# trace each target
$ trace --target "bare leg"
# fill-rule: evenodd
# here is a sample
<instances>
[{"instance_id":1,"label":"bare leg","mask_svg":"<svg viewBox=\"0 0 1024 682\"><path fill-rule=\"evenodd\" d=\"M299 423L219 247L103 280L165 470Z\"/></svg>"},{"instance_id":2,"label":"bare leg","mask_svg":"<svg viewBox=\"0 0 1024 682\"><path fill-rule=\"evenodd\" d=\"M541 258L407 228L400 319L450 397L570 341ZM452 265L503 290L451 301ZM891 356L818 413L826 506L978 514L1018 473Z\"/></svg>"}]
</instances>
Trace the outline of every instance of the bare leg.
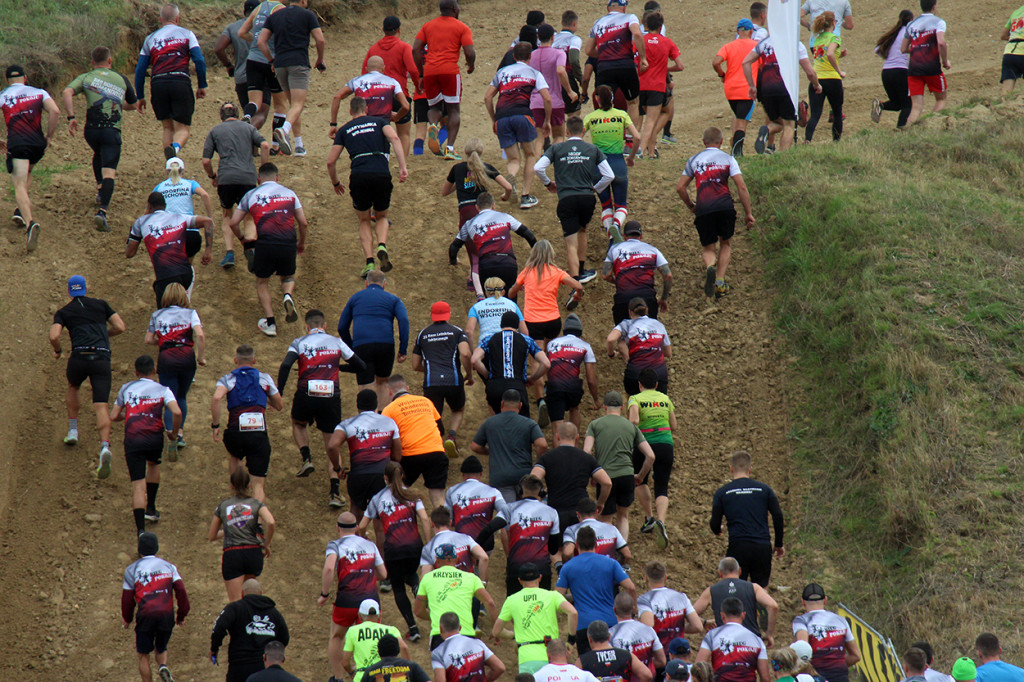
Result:
<instances>
[{"instance_id":1,"label":"bare leg","mask_svg":"<svg viewBox=\"0 0 1024 682\"><path fill-rule=\"evenodd\" d=\"M173 122L173 142L177 143L180 147L183 147L189 138L190 134L190 126L177 122Z\"/></svg>"},{"instance_id":2,"label":"bare leg","mask_svg":"<svg viewBox=\"0 0 1024 682\"><path fill-rule=\"evenodd\" d=\"M440 489L428 488L428 492L433 509L444 505L445 489Z\"/></svg>"},{"instance_id":3,"label":"bare leg","mask_svg":"<svg viewBox=\"0 0 1024 682\"><path fill-rule=\"evenodd\" d=\"M636 485L635 491L637 499L645 518L652 516L652 501L649 487L646 484Z\"/></svg>"},{"instance_id":4,"label":"bare leg","mask_svg":"<svg viewBox=\"0 0 1024 682\"><path fill-rule=\"evenodd\" d=\"M717 257L715 244L711 244L702 248L702 258L705 268L712 265L715 265L717 261Z\"/></svg>"},{"instance_id":5,"label":"bare leg","mask_svg":"<svg viewBox=\"0 0 1024 682\"><path fill-rule=\"evenodd\" d=\"M453 411L451 417L449 425L449 431L457 432L460 427L463 420L464 414L464 409L459 411Z\"/></svg>"},{"instance_id":6,"label":"bare leg","mask_svg":"<svg viewBox=\"0 0 1024 682\"><path fill-rule=\"evenodd\" d=\"M388 391L388 377L375 377L375 381L373 387L378 396L378 410L381 410L389 404L391 400Z\"/></svg>"},{"instance_id":7,"label":"bare leg","mask_svg":"<svg viewBox=\"0 0 1024 682\"><path fill-rule=\"evenodd\" d=\"M307 94L306 90L293 89L285 92L290 104L287 115L287 120L292 128L293 136L301 136L301 124L300 117L305 105Z\"/></svg>"},{"instance_id":8,"label":"bare leg","mask_svg":"<svg viewBox=\"0 0 1024 682\"><path fill-rule=\"evenodd\" d=\"M272 317L274 315L269 288L269 278L257 278L256 285L258 300L265 317Z\"/></svg>"},{"instance_id":9,"label":"bare leg","mask_svg":"<svg viewBox=\"0 0 1024 682\"><path fill-rule=\"evenodd\" d=\"M229 580L225 580L225 585L229 602L239 601L242 597L242 585L245 579L245 576L237 576L239 577Z\"/></svg>"},{"instance_id":10,"label":"bare leg","mask_svg":"<svg viewBox=\"0 0 1024 682\"><path fill-rule=\"evenodd\" d=\"M233 209L229 208L222 208L222 233L226 251L233 251L234 245L234 235L229 226L230 219L233 214Z\"/></svg>"},{"instance_id":11,"label":"bare leg","mask_svg":"<svg viewBox=\"0 0 1024 682\"><path fill-rule=\"evenodd\" d=\"M543 141L539 136L536 140L526 143L522 143L522 148L524 160L523 165L523 194L531 194L531 189L535 175L533 168L536 161L539 155L538 148L542 145Z\"/></svg>"},{"instance_id":12,"label":"bare leg","mask_svg":"<svg viewBox=\"0 0 1024 682\"><path fill-rule=\"evenodd\" d=\"M506 176L513 180L517 177L521 166L521 161L519 148L516 144L503 149L507 157ZM527 194L525 187L521 189L521 194Z\"/></svg>"},{"instance_id":13,"label":"bare leg","mask_svg":"<svg viewBox=\"0 0 1024 682\"><path fill-rule=\"evenodd\" d=\"M388 237L390 222L387 216L389 211L385 210L375 212L376 221L374 229L377 243L386 243Z\"/></svg>"},{"instance_id":14,"label":"bare leg","mask_svg":"<svg viewBox=\"0 0 1024 682\"><path fill-rule=\"evenodd\" d=\"M565 128L564 124L559 126L552 125L551 131L551 138L552 144L556 144L565 140Z\"/></svg>"},{"instance_id":15,"label":"bare leg","mask_svg":"<svg viewBox=\"0 0 1024 682\"><path fill-rule=\"evenodd\" d=\"M564 237L565 241L567 256L567 273L576 278L580 275L579 268L579 253L582 253L579 249L579 240L580 232Z\"/></svg>"},{"instance_id":16,"label":"bare leg","mask_svg":"<svg viewBox=\"0 0 1024 682\"><path fill-rule=\"evenodd\" d=\"M447 103L446 108L447 108L448 122L447 126L448 134L446 145L454 148L455 141L460 129L461 121L460 104Z\"/></svg>"},{"instance_id":17,"label":"bare leg","mask_svg":"<svg viewBox=\"0 0 1024 682\"><path fill-rule=\"evenodd\" d=\"M618 506L616 509L614 525L618 528L623 538L628 542L629 528L629 515L628 517L629 508Z\"/></svg>"},{"instance_id":18,"label":"bare leg","mask_svg":"<svg viewBox=\"0 0 1024 682\"><path fill-rule=\"evenodd\" d=\"M152 674L149 654L138 654L138 664L140 675L142 682L152 682Z\"/></svg>"},{"instance_id":19,"label":"bare leg","mask_svg":"<svg viewBox=\"0 0 1024 682\"><path fill-rule=\"evenodd\" d=\"M292 426L293 439L297 447L301 448L309 446L309 440L307 424L301 422L293 421Z\"/></svg>"},{"instance_id":20,"label":"bare leg","mask_svg":"<svg viewBox=\"0 0 1024 682\"><path fill-rule=\"evenodd\" d=\"M924 98L923 95L915 95L911 96L911 111L908 117L906 125L908 126L915 123L920 117L923 110L923 102Z\"/></svg>"},{"instance_id":21,"label":"bare leg","mask_svg":"<svg viewBox=\"0 0 1024 682\"><path fill-rule=\"evenodd\" d=\"M663 495L655 498L655 504L656 518L664 523L667 513L669 498Z\"/></svg>"},{"instance_id":22,"label":"bare leg","mask_svg":"<svg viewBox=\"0 0 1024 682\"><path fill-rule=\"evenodd\" d=\"M110 438L111 424L109 416L108 403L93 403L93 408L96 414L97 429L99 433L100 440L103 442L109 442Z\"/></svg>"},{"instance_id":23,"label":"bare leg","mask_svg":"<svg viewBox=\"0 0 1024 682\"><path fill-rule=\"evenodd\" d=\"M27 159L12 159L13 166L12 181L13 181L16 203L20 213L27 223L32 223L32 211L29 193L31 167Z\"/></svg>"},{"instance_id":24,"label":"bare leg","mask_svg":"<svg viewBox=\"0 0 1024 682\"><path fill-rule=\"evenodd\" d=\"M162 129L162 147L166 148L166 147L171 145L174 140L173 138L174 134L174 121L170 119L161 121Z\"/></svg>"},{"instance_id":25,"label":"bare leg","mask_svg":"<svg viewBox=\"0 0 1024 682\"><path fill-rule=\"evenodd\" d=\"M779 150L786 150L792 147L794 142L795 128L795 121L785 120L782 123L782 133L779 145Z\"/></svg>"},{"instance_id":26,"label":"bare leg","mask_svg":"<svg viewBox=\"0 0 1024 682\"><path fill-rule=\"evenodd\" d=\"M79 388L69 385L66 392L66 406L69 419L77 419L79 415L80 407L79 392Z\"/></svg>"},{"instance_id":27,"label":"bare leg","mask_svg":"<svg viewBox=\"0 0 1024 682\"><path fill-rule=\"evenodd\" d=\"M294 295L295 285L295 281L293 276L281 278L281 289L282 295L286 294L290 295Z\"/></svg>"},{"instance_id":28,"label":"bare leg","mask_svg":"<svg viewBox=\"0 0 1024 682\"><path fill-rule=\"evenodd\" d=\"M718 262L717 271L719 279L725 279L726 273L731 257L731 240L720 240L719 245Z\"/></svg>"},{"instance_id":29,"label":"bare leg","mask_svg":"<svg viewBox=\"0 0 1024 682\"><path fill-rule=\"evenodd\" d=\"M251 476L252 493L254 498L261 502L265 502L266 498L265 489L265 477L257 476Z\"/></svg>"},{"instance_id":30,"label":"bare leg","mask_svg":"<svg viewBox=\"0 0 1024 682\"><path fill-rule=\"evenodd\" d=\"M941 111L945 108L947 100L946 93L935 93L935 103L933 109L933 114Z\"/></svg>"},{"instance_id":31,"label":"bare leg","mask_svg":"<svg viewBox=\"0 0 1024 682\"><path fill-rule=\"evenodd\" d=\"M344 679L345 670L342 665L342 658L345 633L347 629L331 621L330 634L328 646L328 658L334 677L338 679Z\"/></svg>"},{"instance_id":32,"label":"bare leg","mask_svg":"<svg viewBox=\"0 0 1024 682\"><path fill-rule=\"evenodd\" d=\"M369 210L365 211L355 211L359 224L359 232L360 242L366 259L372 258L374 254L373 249L373 227Z\"/></svg>"},{"instance_id":33,"label":"bare leg","mask_svg":"<svg viewBox=\"0 0 1024 682\"><path fill-rule=\"evenodd\" d=\"M403 123L401 124L395 124L398 135L403 147L404 156L408 157L411 152L411 123Z\"/></svg>"}]
</instances>

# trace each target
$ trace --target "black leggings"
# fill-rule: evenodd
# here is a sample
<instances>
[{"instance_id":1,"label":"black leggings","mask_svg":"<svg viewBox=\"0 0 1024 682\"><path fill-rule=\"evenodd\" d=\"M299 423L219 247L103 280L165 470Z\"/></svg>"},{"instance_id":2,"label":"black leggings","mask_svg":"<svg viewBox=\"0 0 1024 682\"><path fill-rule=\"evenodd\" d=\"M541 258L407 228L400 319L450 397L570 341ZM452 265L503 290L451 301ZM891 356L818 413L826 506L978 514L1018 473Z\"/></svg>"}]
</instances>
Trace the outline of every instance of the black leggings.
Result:
<instances>
[{"instance_id":1,"label":"black leggings","mask_svg":"<svg viewBox=\"0 0 1024 682\"><path fill-rule=\"evenodd\" d=\"M881 104L882 111L899 111L897 126L902 128L906 123L911 110L911 100L909 95L907 81L909 69L901 68L895 69L883 69L881 73L882 82L888 101Z\"/></svg>"},{"instance_id":2,"label":"black leggings","mask_svg":"<svg viewBox=\"0 0 1024 682\"><path fill-rule=\"evenodd\" d=\"M805 138L809 143L812 139L815 129L823 112L823 106L826 98L833 113L832 134L833 140L837 141L841 138L843 126L842 116L843 94L843 83L841 79L835 78L829 78L819 80L822 90L821 95L815 92L813 85L809 85L810 116L807 122Z\"/></svg>"},{"instance_id":3,"label":"black leggings","mask_svg":"<svg viewBox=\"0 0 1024 682\"><path fill-rule=\"evenodd\" d=\"M396 605L401 614L410 628L414 626L416 622L413 615L412 606L406 590L406 584L410 587L415 595L418 585L417 571L420 561L419 556L405 558L385 560L385 566L392 589Z\"/></svg>"}]
</instances>

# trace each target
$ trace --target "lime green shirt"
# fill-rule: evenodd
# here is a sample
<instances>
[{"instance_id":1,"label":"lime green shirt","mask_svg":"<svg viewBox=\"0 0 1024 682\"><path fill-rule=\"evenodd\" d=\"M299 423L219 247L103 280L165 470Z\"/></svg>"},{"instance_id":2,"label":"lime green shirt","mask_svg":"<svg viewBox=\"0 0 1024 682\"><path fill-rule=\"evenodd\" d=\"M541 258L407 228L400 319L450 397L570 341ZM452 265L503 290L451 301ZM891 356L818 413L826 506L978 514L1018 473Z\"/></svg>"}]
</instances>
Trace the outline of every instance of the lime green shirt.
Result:
<instances>
[{"instance_id":1,"label":"lime green shirt","mask_svg":"<svg viewBox=\"0 0 1024 682\"><path fill-rule=\"evenodd\" d=\"M837 46L835 54L836 61L838 64L840 53L839 47L840 43L839 38L829 31L825 31L815 37L812 47L812 56L814 69L819 79L840 79L840 75L833 67L827 56L828 48L834 42Z\"/></svg>"},{"instance_id":2,"label":"lime green shirt","mask_svg":"<svg viewBox=\"0 0 1024 682\"><path fill-rule=\"evenodd\" d=\"M673 443L669 417L674 411L674 405L666 394L650 388L628 398L628 407L637 406L639 414L639 427L648 443Z\"/></svg>"},{"instance_id":3,"label":"lime green shirt","mask_svg":"<svg viewBox=\"0 0 1024 682\"><path fill-rule=\"evenodd\" d=\"M474 636L472 609L472 600L475 593L484 587L483 583L474 573L463 571L451 566L442 566L426 574L419 583L417 595L426 598L431 620L431 636L440 634L439 621L442 614L451 611L458 615L461 625L460 633L469 636Z\"/></svg>"},{"instance_id":4,"label":"lime green shirt","mask_svg":"<svg viewBox=\"0 0 1024 682\"><path fill-rule=\"evenodd\" d=\"M534 661L547 661L546 647L543 642L545 637L559 639L558 610L560 605L566 601L565 597L556 591L542 589L538 588L525 588L507 598L503 604L498 617L504 621L513 623L516 642L520 644L527 642L539 643L520 646L518 650L519 664Z\"/></svg>"},{"instance_id":5,"label":"lime green shirt","mask_svg":"<svg viewBox=\"0 0 1024 682\"><path fill-rule=\"evenodd\" d=\"M346 631L343 650L352 653L354 665L357 670L364 670L374 665L380 661L380 657L378 653L378 641L383 636L389 634L401 639L401 632L395 627L375 622L367 621L351 627Z\"/></svg>"},{"instance_id":6,"label":"lime green shirt","mask_svg":"<svg viewBox=\"0 0 1024 682\"><path fill-rule=\"evenodd\" d=\"M585 129L589 131L594 145L606 154L622 154L624 149L624 134L628 127L633 123L628 113L613 107L606 111L597 109L584 118Z\"/></svg>"},{"instance_id":7,"label":"lime green shirt","mask_svg":"<svg viewBox=\"0 0 1024 682\"><path fill-rule=\"evenodd\" d=\"M1009 40L1004 49L1004 54L1024 54L1024 42L1013 42L1016 41L1024 41L1024 5L1013 12L1005 27L1009 30Z\"/></svg>"}]
</instances>

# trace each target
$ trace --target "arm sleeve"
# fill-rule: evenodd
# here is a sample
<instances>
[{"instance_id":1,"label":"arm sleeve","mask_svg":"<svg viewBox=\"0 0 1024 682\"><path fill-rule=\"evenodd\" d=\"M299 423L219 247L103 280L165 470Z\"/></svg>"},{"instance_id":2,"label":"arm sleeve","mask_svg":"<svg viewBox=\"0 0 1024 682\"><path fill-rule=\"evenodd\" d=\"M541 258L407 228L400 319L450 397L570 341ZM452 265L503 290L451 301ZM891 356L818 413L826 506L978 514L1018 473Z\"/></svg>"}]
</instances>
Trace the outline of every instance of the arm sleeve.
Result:
<instances>
[{"instance_id":1,"label":"arm sleeve","mask_svg":"<svg viewBox=\"0 0 1024 682\"><path fill-rule=\"evenodd\" d=\"M195 66L198 87L205 89L208 85L206 77L206 63L201 48L197 46L190 49L190 54Z\"/></svg>"},{"instance_id":2,"label":"arm sleeve","mask_svg":"<svg viewBox=\"0 0 1024 682\"><path fill-rule=\"evenodd\" d=\"M535 245L537 239L530 229L524 225L520 225L517 231L517 233L525 239L531 248Z\"/></svg>"},{"instance_id":3,"label":"arm sleeve","mask_svg":"<svg viewBox=\"0 0 1024 682\"><path fill-rule=\"evenodd\" d=\"M543 153L535 164L533 169L536 175L541 179L545 186L551 183L551 181L547 174L547 169L552 163L551 157L549 156L550 148L549 148L548 152Z\"/></svg>"},{"instance_id":4,"label":"arm sleeve","mask_svg":"<svg viewBox=\"0 0 1024 682\"><path fill-rule=\"evenodd\" d=\"M173 587L178 606L177 618L176 619L179 624L185 620L190 610L190 603L183 581L179 579L173 582Z\"/></svg>"},{"instance_id":5,"label":"arm sleeve","mask_svg":"<svg viewBox=\"0 0 1024 682\"><path fill-rule=\"evenodd\" d=\"M615 178L614 173L607 159L603 159L598 165L597 169L601 173L601 177L594 186L595 192L600 192L607 188Z\"/></svg>"},{"instance_id":6,"label":"arm sleeve","mask_svg":"<svg viewBox=\"0 0 1024 682\"><path fill-rule=\"evenodd\" d=\"M476 539L477 543L482 545L489 541L493 537L494 533L508 525L507 521L499 515L494 517L480 532Z\"/></svg>"},{"instance_id":7,"label":"arm sleeve","mask_svg":"<svg viewBox=\"0 0 1024 682\"><path fill-rule=\"evenodd\" d=\"M350 358L346 359L346 365L339 367L339 372L358 373L366 370L367 366L365 362L357 355L353 354Z\"/></svg>"},{"instance_id":8,"label":"arm sleeve","mask_svg":"<svg viewBox=\"0 0 1024 682\"><path fill-rule=\"evenodd\" d=\"M775 540L775 547L784 547L783 539L784 535L784 518L780 503L774 491L770 491L768 508L773 521Z\"/></svg>"},{"instance_id":9,"label":"arm sleeve","mask_svg":"<svg viewBox=\"0 0 1024 682\"><path fill-rule=\"evenodd\" d=\"M552 532L548 538L548 552L552 555L558 554L560 550L562 542L562 536L558 533Z\"/></svg>"},{"instance_id":10,"label":"arm sleeve","mask_svg":"<svg viewBox=\"0 0 1024 682\"><path fill-rule=\"evenodd\" d=\"M148 54L141 54L138 61L135 72L135 90L139 99L144 97L145 78L150 62L150 58Z\"/></svg>"},{"instance_id":11,"label":"arm sleeve","mask_svg":"<svg viewBox=\"0 0 1024 682\"><path fill-rule=\"evenodd\" d=\"M349 328L352 320L351 299L345 306L340 317L337 329L340 337L348 346L352 347L352 339Z\"/></svg>"},{"instance_id":12,"label":"arm sleeve","mask_svg":"<svg viewBox=\"0 0 1024 682\"><path fill-rule=\"evenodd\" d=\"M449 246L448 253L449 261L452 265L456 263L459 250L463 247L464 241L458 237L455 237Z\"/></svg>"},{"instance_id":13,"label":"arm sleeve","mask_svg":"<svg viewBox=\"0 0 1024 682\"><path fill-rule=\"evenodd\" d=\"M292 366L298 359L298 354L293 351L289 350L279 369L277 384L280 390L285 387Z\"/></svg>"}]
</instances>

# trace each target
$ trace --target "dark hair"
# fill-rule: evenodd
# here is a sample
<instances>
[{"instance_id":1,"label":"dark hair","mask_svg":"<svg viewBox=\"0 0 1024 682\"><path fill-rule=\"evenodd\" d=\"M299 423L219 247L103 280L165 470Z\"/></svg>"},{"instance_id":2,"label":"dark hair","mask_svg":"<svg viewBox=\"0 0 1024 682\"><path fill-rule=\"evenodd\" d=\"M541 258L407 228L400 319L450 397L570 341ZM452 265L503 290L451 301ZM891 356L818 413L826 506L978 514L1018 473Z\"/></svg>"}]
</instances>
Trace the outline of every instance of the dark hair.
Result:
<instances>
[{"instance_id":1,"label":"dark hair","mask_svg":"<svg viewBox=\"0 0 1024 682\"><path fill-rule=\"evenodd\" d=\"M245 467L238 467L234 472L230 474L230 483L234 491L239 495L245 494L249 491L251 479L250 480L250 475Z\"/></svg>"},{"instance_id":2,"label":"dark hair","mask_svg":"<svg viewBox=\"0 0 1024 682\"><path fill-rule=\"evenodd\" d=\"M545 19L545 15L543 11L537 10L529 10L526 16L526 24L532 26L537 27L544 23Z\"/></svg>"},{"instance_id":3,"label":"dark hair","mask_svg":"<svg viewBox=\"0 0 1024 682\"><path fill-rule=\"evenodd\" d=\"M664 20L662 15L659 11L655 11L645 17L645 24L649 32L654 33L660 32L660 31L664 24Z\"/></svg>"},{"instance_id":4,"label":"dark hair","mask_svg":"<svg viewBox=\"0 0 1024 682\"><path fill-rule=\"evenodd\" d=\"M305 315L304 319L307 325L309 325L315 322L319 322L319 325L316 325L317 327L322 326L325 322L325 316L323 312L317 309L309 309Z\"/></svg>"},{"instance_id":5,"label":"dark hair","mask_svg":"<svg viewBox=\"0 0 1024 682\"><path fill-rule=\"evenodd\" d=\"M650 580L659 581L665 580L667 573L667 569L663 563L655 560L647 563L644 568L646 577Z\"/></svg>"},{"instance_id":6,"label":"dark hair","mask_svg":"<svg viewBox=\"0 0 1024 682\"><path fill-rule=\"evenodd\" d=\"M742 603L738 598L730 597L723 600L721 607L721 614L724 616L737 617L744 614L744 609Z\"/></svg>"},{"instance_id":7,"label":"dark hair","mask_svg":"<svg viewBox=\"0 0 1024 682\"><path fill-rule=\"evenodd\" d=\"M222 104L219 110L219 115L222 122L230 118L237 117L237 109L235 104L229 101Z\"/></svg>"},{"instance_id":8,"label":"dark hair","mask_svg":"<svg viewBox=\"0 0 1024 682\"><path fill-rule=\"evenodd\" d=\"M585 526L577 532L576 539L576 543L580 551L593 551L596 547L596 534L593 528L589 526Z\"/></svg>"},{"instance_id":9,"label":"dark hair","mask_svg":"<svg viewBox=\"0 0 1024 682\"><path fill-rule=\"evenodd\" d=\"M975 647L979 655L988 658L999 656L1000 650L1000 642L998 637L992 633L986 632L981 634L976 638Z\"/></svg>"},{"instance_id":10,"label":"dark hair","mask_svg":"<svg viewBox=\"0 0 1024 682\"><path fill-rule=\"evenodd\" d=\"M928 666L928 662L926 653L917 647L911 647L903 653L902 660L908 671L923 672Z\"/></svg>"},{"instance_id":11,"label":"dark hair","mask_svg":"<svg viewBox=\"0 0 1024 682\"><path fill-rule=\"evenodd\" d=\"M235 354L236 358L241 359L250 359L254 358L255 354L254 348L248 344L240 344L236 349Z\"/></svg>"},{"instance_id":12,"label":"dark hair","mask_svg":"<svg viewBox=\"0 0 1024 682\"><path fill-rule=\"evenodd\" d=\"M596 88L594 92L594 96L598 103L598 108L605 111L609 110L612 108L614 100L614 94L610 87L606 85L601 85Z\"/></svg>"},{"instance_id":13,"label":"dark hair","mask_svg":"<svg viewBox=\"0 0 1024 682\"><path fill-rule=\"evenodd\" d=\"M480 193L477 197L476 202L476 206L481 209L494 207L494 197L490 193L485 191Z\"/></svg>"},{"instance_id":14,"label":"dark hair","mask_svg":"<svg viewBox=\"0 0 1024 682\"><path fill-rule=\"evenodd\" d=\"M571 26L573 23L578 21L578 14L574 11L568 10L563 13L561 19L561 23L563 27L567 26Z\"/></svg>"},{"instance_id":15,"label":"dark hair","mask_svg":"<svg viewBox=\"0 0 1024 682\"><path fill-rule=\"evenodd\" d=\"M583 134L585 127L583 120L577 116L573 116L567 119L566 124L567 133L571 136L575 137Z\"/></svg>"},{"instance_id":16,"label":"dark hair","mask_svg":"<svg viewBox=\"0 0 1024 682\"><path fill-rule=\"evenodd\" d=\"M922 12L931 12L934 8L936 4L936 0L920 0L920 5Z\"/></svg>"},{"instance_id":17,"label":"dark hair","mask_svg":"<svg viewBox=\"0 0 1024 682\"><path fill-rule=\"evenodd\" d=\"M263 654L266 659L276 662L283 662L285 659L285 647L281 642L274 640L269 642L265 645Z\"/></svg>"},{"instance_id":18,"label":"dark hair","mask_svg":"<svg viewBox=\"0 0 1024 682\"><path fill-rule=\"evenodd\" d=\"M892 46L899 31L911 21L913 20L913 13L909 10L904 9L899 12L897 23L878 39L876 46L880 55L884 58Z\"/></svg>"},{"instance_id":19,"label":"dark hair","mask_svg":"<svg viewBox=\"0 0 1024 682\"><path fill-rule=\"evenodd\" d=\"M929 642L923 640L914 643L911 647L919 649L925 653L926 657L926 661L928 665L931 665L934 657L934 650Z\"/></svg>"},{"instance_id":20,"label":"dark hair","mask_svg":"<svg viewBox=\"0 0 1024 682\"><path fill-rule=\"evenodd\" d=\"M520 36L521 40L513 47L512 52L513 56L516 61L528 61L536 44L522 40L522 36ZM533 29L535 34L537 32Z\"/></svg>"},{"instance_id":21,"label":"dark hair","mask_svg":"<svg viewBox=\"0 0 1024 682\"><path fill-rule=\"evenodd\" d=\"M156 209L166 209L166 201L164 196L161 193L153 191L147 198L147 204Z\"/></svg>"},{"instance_id":22,"label":"dark hair","mask_svg":"<svg viewBox=\"0 0 1024 682\"><path fill-rule=\"evenodd\" d=\"M151 375L155 370L155 363L153 358L148 355L143 355L138 357L137 357L134 363L134 368L137 373L141 375Z\"/></svg>"},{"instance_id":23,"label":"dark hair","mask_svg":"<svg viewBox=\"0 0 1024 682\"><path fill-rule=\"evenodd\" d=\"M441 630L445 632L458 632L461 626L459 617L456 613L449 611L442 614L439 619L439 625Z\"/></svg>"},{"instance_id":24,"label":"dark hair","mask_svg":"<svg viewBox=\"0 0 1024 682\"><path fill-rule=\"evenodd\" d=\"M403 470L400 463L393 461L387 461L384 472L385 479L392 495L398 502L408 505L415 505L419 498L403 484Z\"/></svg>"},{"instance_id":25,"label":"dark hair","mask_svg":"<svg viewBox=\"0 0 1024 682\"><path fill-rule=\"evenodd\" d=\"M513 682L535 682L535 678L533 674L529 673L518 673L514 678Z\"/></svg>"},{"instance_id":26,"label":"dark hair","mask_svg":"<svg viewBox=\"0 0 1024 682\"><path fill-rule=\"evenodd\" d=\"M595 514L597 511L597 504L591 497L586 497L581 499L577 506L577 511L580 515L589 516Z\"/></svg>"},{"instance_id":27,"label":"dark hair","mask_svg":"<svg viewBox=\"0 0 1024 682\"><path fill-rule=\"evenodd\" d=\"M399 640L393 635L388 634L381 637L378 641L378 654L381 658L398 656L400 652Z\"/></svg>"},{"instance_id":28,"label":"dark hair","mask_svg":"<svg viewBox=\"0 0 1024 682\"><path fill-rule=\"evenodd\" d=\"M435 507L430 514L430 519L433 525L438 526L451 526L451 513L445 506Z\"/></svg>"},{"instance_id":29,"label":"dark hair","mask_svg":"<svg viewBox=\"0 0 1024 682\"><path fill-rule=\"evenodd\" d=\"M501 402L506 403L510 405L515 403L522 404L522 396L518 390L519 389L511 388L504 391L501 397Z\"/></svg>"},{"instance_id":30,"label":"dark hair","mask_svg":"<svg viewBox=\"0 0 1024 682\"><path fill-rule=\"evenodd\" d=\"M552 40L555 33L554 27L546 23L542 23L537 30L538 42L544 43Z\"/></svg>"},{"instance_id":31,"label":"dark hair","mask_svg":"<svg viewBox=\"0 0 1024 682\"><path fill-rule=\"evenodd\" d=\"M104 46L98 46L92 50L90 57L93 63L99 63L107 61L111 56L111 48Z\"/></svg>"},{"instance_id":32,"label":"dark hair","mask_svg":"<svg viewBox=\"0 0 1024 682\"><path fill-rule=\"evenodd\" d=\"M595 620L590 623L587 628L587 637L595 643L608 642L610 638L609 629L607 623L601 620Z\"/></svg>"},{"instance_id":33,"label":"dark hair","mask_svg":"<svg viewBox=\"0 0 1024 682\"><path fill-rule=\"evenodd\" d=\"M358 411L363 412L373 410L375 411L378 405L378 397L375 391L371 389L363 389L356 395L356 404Z\"/></svg>"},{"instance_id":34,"label":"dark hair","mask_svg":"<svg viewBox=\"0 0 1024 682\"><path fill-rule=\"evenodd\" d=\"M279 174L278 168L275 164L268 162L260 166L258 170L259 176L262 179L267 179L275 177Z\"/></svg>"},{"instance_id":35,"label":"dark hair","mask_svg":"<svg viewBox=\"0 0 1024 682\"><path fill-rule=\"evenodd\" d=\"M656 12L661 10L661 6L657 0L649 0L643 5L643 10L646 12L652 11Z\"/></svg>"},{"instance_id":36,"label":"dark hair","mask_svg":"<svg viewBox=\"0 0 1024 682\"><path fill-rule=\"evenodd\" d=\"M646 389L652 389L658 386L658 379L656 371L652 368L647 367L639 372L638 381L641 386Z\"/></svg>"},{"instance_id":37,"label":"dark hair","mask_svg":"<svg viewBox=\"0 0 1024 682\"><path fill-rule=\"evenodd\" d=\"M615 598L613 604L613 610L616 616L632 616L635 608L635 601L629 593L625 591L621 591Z\"/></svg>"},{"instance_id":38,"label":"dark hair","mask_svg":"<svg viewBox=\"0 0 1024 682\"><path fill-rule=\"evenodd\" d=\"M520 319L518 313L510 310L504 312L501 318L500 323L501 327L507 327L518 328Z\"/></svg>"},{"instance_id":39,"label":"dark hair","mask_svg":"<svg viewBox=\"0 0 1024 682\"><path fill-rule=\"evenodd\" d=\"M760 2L753 2L750 7L750 18L755 19L762 17L766 11L767 7L764 3Z\"/></svg>"},{"instance_id":40,"label":"dark hair","mask_svg":"<svg viewBox=\"0 0 1024 682\"><path fill-rule=\"evenodd\" d=\"M524 492L534 494L539 493L543 488L543 483L540 478L531 474L527 474L521 478L520 484Z\"/></svg>"}]
</instances>

